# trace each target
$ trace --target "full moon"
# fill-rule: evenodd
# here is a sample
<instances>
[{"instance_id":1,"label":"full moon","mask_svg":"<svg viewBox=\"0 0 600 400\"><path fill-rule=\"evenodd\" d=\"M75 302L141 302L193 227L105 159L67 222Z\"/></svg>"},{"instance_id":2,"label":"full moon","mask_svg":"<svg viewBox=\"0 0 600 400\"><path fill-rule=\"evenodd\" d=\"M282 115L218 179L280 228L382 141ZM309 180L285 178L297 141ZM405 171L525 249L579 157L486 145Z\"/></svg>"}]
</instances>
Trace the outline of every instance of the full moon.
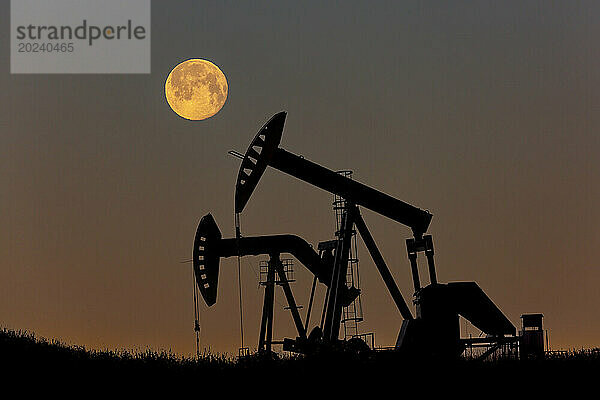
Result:
<instances>
[{"instance_id":1,"label":"full moon","mask_svg":"<svg viewBox=\"0 0 600 400\"><path fill-rule=\"evenodd\" d=\"M226 78L222 71L215 65L208 61L200 59L190 59L179 64L170 72L165 84L165 93L167 101L173 111L183 118L191 120L204 120L216 114L223 106L226 100L228 92L228 86Z\"/></svg>"}]
</instances>

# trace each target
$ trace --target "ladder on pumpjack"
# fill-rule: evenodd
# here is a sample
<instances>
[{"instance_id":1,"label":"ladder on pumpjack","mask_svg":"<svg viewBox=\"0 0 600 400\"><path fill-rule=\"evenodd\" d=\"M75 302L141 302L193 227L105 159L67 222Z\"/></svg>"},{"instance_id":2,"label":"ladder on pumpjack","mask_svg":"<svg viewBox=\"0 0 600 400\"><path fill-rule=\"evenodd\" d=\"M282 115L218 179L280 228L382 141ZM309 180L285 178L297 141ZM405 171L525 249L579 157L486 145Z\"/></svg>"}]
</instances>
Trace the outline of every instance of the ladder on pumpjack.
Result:
<instances>
[{"instance_id":1,"label":"ladder on pumpjack","mask_svg":"<svg viewBox=\"0 0 600 400\"><path fill-rule=\"evenodd\" d=\"M364 341L373 349L374 345L372 338L373 333L361 334L360 324L364 319L361 296L360 294L347 306L343 307L341 323L343 324L344 332L344 340L355 338L368 339ZM360 290L359 257L358 259L357 231L353 229L351 235L351 242L348 259L348 266L346 276L346 284L348 288L354 288ZM336 229L335 234L339 239L341 233L342 221L343 215L347 207L347 203L344 198L334 193L332 203L335 216ZM341 170L337 173L349 179L352 179L352 170Z\"/></svg>"}]
</instances>

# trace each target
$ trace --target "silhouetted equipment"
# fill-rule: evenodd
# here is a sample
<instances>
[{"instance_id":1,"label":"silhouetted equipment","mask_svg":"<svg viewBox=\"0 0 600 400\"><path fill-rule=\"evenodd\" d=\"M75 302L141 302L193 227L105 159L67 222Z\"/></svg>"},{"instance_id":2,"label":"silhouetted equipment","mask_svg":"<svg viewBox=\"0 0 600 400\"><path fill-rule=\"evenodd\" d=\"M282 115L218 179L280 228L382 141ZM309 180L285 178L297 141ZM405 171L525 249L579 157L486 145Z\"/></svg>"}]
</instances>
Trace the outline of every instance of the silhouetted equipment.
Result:
<instances>
[{"instance_id":1,"label":"silhouetted equipment","mask_svg":"<svg viewBox=\"0 0 600 400\"><path fill-rule=\"evenodd\" d=\"M302 238L292 235L279 235L233 238L223 239L217 224L211 214L206 214L199 222L194 240L193 255L193 265L196 281L205 302L209 307L216 304L220 259L234 256L261 255L265 254L271 256L268 263L265 295L259 348L270 351L270 347L272 340L272 332L274 289L276 283L282 286L300 339L306 339L306 328L300 317L296 303L289 285L288 277L279 255L285 253L291 254L300 262L321 282L327 286L330 286L332 265L331 260L324 255L320 255ZM358 294L357 290L345 289L340 294L340 300L342 304L350 304Z\"/></svg>"},{"instance_id":2,"label":"silhouetted equipment","mask_svg":"<svg viewBox=\"0 0 600 400\"><path fill-rule=\"evenodd\" d=\"M543 314L523 314L521 317L522 325L520 345L520 354L522 359L535 358L543 358L545 353L544 348Z\"/></svg>"},{"instance_id":3,"label":"silhouetted equipment","mask_svg":"<svg viewBox=\"0 0 600 400\"><path fill-rule=\"evenodd\" d=\"M420 241L432 218L431 214L379 191L291 153L278 147L281 140L286 113L280 112L272 117L257 133L247 150L241 164L236 184L235 203L236 214L242 212L268 165L272 167L339 196L345 200L344 208L334 254L334 267L330 278L335 283L330 286L327 295L323 326L324 339L331 341L336 340L339 334L339 326L341 319L342 307L338 299L338 293L345 285L348 262L348 256L353 229L355 223L364 241L369 241L368 249L402 316L406 319L413 318L369 232L356 205L361 205L410 227L413 231L416 241Z\"/></svg>"},{"instance_id":4,"label":"silhouetted equipment","mask_svg":"<svg viewBox=\"0 0 600 400\"><path fill-rule=\"evenodd\" d=\"M220 230L211 214L207 214L199 222L194 241L193 256L193 264L197 283L201 294L208 306L212 306L216 301L220 258L237 256L239 252L243 256L251 255L274 254L288 253L292 255L325 285L329 285L332 266L314 251L310 244L300 237L293 235L277 235L235 238L222 239Z\"/></svg>"},{"instance_id":5,"label":"silhouetted equipment","mask_svg":"<svg viewBox=\"0 0 600 400\"><path fill-rule=\"evenodd\" d=\"M361 333L360 326L364 319L361 296L360 294L347 306L343 307L342 313L343 337L345 341L353 339L360 339L369 345L369 349L374 349L374 333L370 332L366 333ZM347 287L354 288L361 291L360 280L357 233L354 229L351 234L347 271L345 279ZM344 213L347 209L346 200L342 197L334 193L332 205L335 215L336 237L339 237ZM336 172L351 180L353 172L349 170L342 170Z\"/></svg>"},{"instance_id":6,"label":"silhouetted equipment","mask_svg":"<svg viewBox=\"0 0 600 400\"><path fill-rule=\"evenodd\" d=\"M486 345L485 357L505 345L514 345L519 339L514 326L475 282L454 282L443 284L438 282L434 260L433 236L426 234L432 214L285 150L279 147L287 113L281 112L274 115L256 134L244 155L233 151L229 154L242 159L236 182L235 201L236 222L247 204L267 167L271 167L333 194L338 198L336 239L319 243L318 254L301 238L291 235L262 236L243 238L237 223L235 239L223 239L211 216L207 215L200 221L194 244L194 267L199 288L208 306L216 302L219 258L236 255L267 254L271 257L268 265L261 331L260 349L267 349L266 343L271 343L272 317L272 291L278 276L280 281L288 283L278 254L291 253L315 276L305 321L302 325L293 297L287 295L299 338L283 340L284 350L309 353L315 344L338 346L343 309L359 296L360 290L352 285L348 286L348 269L353 260L350 249L356 230L360 234L380 275L403 319L395 348L400 354L411 354L456 357L468 346ZM405 241L415 293L416 317L412 315L360 212L359 205L409 227L414 235ZM317 280L328 286L320 324L307 336ZM469 321L487 336L478 338L460 339L459 315ZM429 285L422 287L417 262L417 253L424 253L428 263ZM368 348L362 341L354 338L343 342L355 348Z\"/></svg>"},{"instance_id":7,"label":"silhouetted equipment","mask_svg":"<svg viewBox=\"0 0 600 400\"><path fill-rule=\"evenodd\" d=\"M484 341L480 338L479 343L486 343L492 345L503 342L505 335L515 335L517 330L475 282L453 282L446 284L432 284L417 291L415 295L415 302L417 309L417 318L413 320L405 320L402 325L400 333L397 340L396 347L408 352L419 351L423 348L428 348L431 353L437 356L452 357L460 355L469 342L460 338L459 321L459 315L466 319L487 336Z\"/></svg>"},{"instance_id":8,"label":"silhouetted equipment","mask_svg":"<svg viewBox=\"0 0 600 400\"><path fill-rule=\"evenodd\" d=\"M429 348L438 347L449 353L460 353L462 349L458 321L459 314L485 329L485 333L498 337L515 333L515 328L475 283L461 283L445 285L438 284L435 268L433 240L431 235L424 235L433 216L429 213L379 191L289 152L279 147L286 117L285 111L276 114L261 128L252 141L243 158L236 183L235 206L236 213L243 211L267 166L272 167L336 195L343 199L335 249L332 281L338 283L330 285L327 297L323 330L325 339L331 341L337 340L342 309L337 300L337 291L345 286L349 260L349 248L354 226L358 230L405 322L398 337L397 349L414 348L410 343L418 341ZM408 256L410 261L417 308L417 318L415 322L360 213L358 206L363 206L411 228L414 236L406 241ZM416 255L420 252L426 253L430 282L429 286L421 288Z\"/></svg>"},{"instance_id":9,"label":"silhouetted equipment","mask_svg":"<svg viewBox=\"0 0 600 400\"><path fill-rule=\"evenodd\" d=\"M193 290L194 312L194 329L196 337L196 357L199 358L200 356L200 333L199 310L198 287L195 281L195 273L192 267L192 279L194 280L193 285Z\"/></svg>"},{"instance_id":10,"label":"silhouetted equipment","mask_svg":"<svg viewBox=\"0 0 600 400\"><path fill-rule=\"evenodd\" d=\"M337 194L353 204L362 206L410 227L413 231L416 237L420 237L428 228L432 215L426 211L417 208L354 180L348 178L278 147L280 142L287 112L281 112L274 115L261 129L255 136L247 150L241 164L236 184L235 203L235 213L241 213L252 194L267 166L272 167L331 193Z\"/></svg>"}]
</instances>

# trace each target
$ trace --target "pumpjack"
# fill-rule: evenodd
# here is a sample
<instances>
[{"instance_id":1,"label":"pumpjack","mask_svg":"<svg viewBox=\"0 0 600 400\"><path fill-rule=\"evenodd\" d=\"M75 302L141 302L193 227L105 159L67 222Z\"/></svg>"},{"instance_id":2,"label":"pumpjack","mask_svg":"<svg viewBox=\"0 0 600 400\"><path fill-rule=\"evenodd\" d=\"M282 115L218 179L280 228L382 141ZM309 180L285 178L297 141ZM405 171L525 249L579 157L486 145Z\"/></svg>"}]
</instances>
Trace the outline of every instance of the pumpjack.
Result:
<instances>
[{"instance_id":1,"label":"pumpjack","mask_svg":"<svg viewBox=\"0 0 600 400\"><path fill-rule=\"evenodd\" d=\"M455 357L461 354L469 340L460 338L459 316L465 318L486 335L485 341L492 347L514 342L516 328L475 282L438 283L434 259L433 237L427 231L432 218L432 214L281 148L280 144L287 113L279 111L257 133L243 156L237 178L235 194L235 211L238 216L244 209L267 167L271 167L300 180L345 199L340 228L335 240L321 243L319 247L322 253L319 257L303 240L279 237L242 238L238 225L236 239L220 239L220 232L205 218L200 222L194 245L193 263L197 281L204 299L209 306L215 303L218 274L218 257L232 255L235 250L240 254L255 254L259 252L271 255L275 270L281 276L277 255L282 252L290 252L310 270L318 281L327 286L323 323L307 337L308 321L301 329L299 315L293 316L300 335L295 339L286 339L283 350L309 352L311 339L330 345L338 343L342 308L358 294L356 288L348 288L345 280L352 232L357 229L403 320L399 332L395 347L395 351L408 354L417 353L445 357ZM412 229L412 237L405 240L414 289L413 301L417 314L413 316L360 212L360 207L366 208ZM417 261L419 253L423 253L427 261L429 284L422 288ZM268 327L269 308L267 298L270 294L266 293L259 349L263 342L263 326ZM282 245L287 241L297 243L296 247ZM304 248L301 255L297 248Z\"/></svg>"},{"instance_id":2,"label":"pumpjack","mask_svg":"<svg viewBox=\"0 0 600 400\"><path fill-rule=\"evenodd\" d=\"M309 270L318 281L330 288L333 265L333 259L327 252L321 251L319 255L306 240L294 235L278 235L230 238L224 239L212 215L207 213L199 222L194 240L193 257L194 275L201 294L208 307L216 304L220 259L234 256L263 255L269 255L266 287L259 340L259 351L265 351L270 352L272 343L273 309L276 274L278 275L278 282L282 287L297 330L298 336L293 342L294 347L308 352L307 333L308 326L310 319L310 306L304 323L303 323L290 286L279 256L284 252L292 255ZM339 293L339 299L342 304L349 304L359 294L357 290L344 286Z\"/></svg>"}]
</instances>

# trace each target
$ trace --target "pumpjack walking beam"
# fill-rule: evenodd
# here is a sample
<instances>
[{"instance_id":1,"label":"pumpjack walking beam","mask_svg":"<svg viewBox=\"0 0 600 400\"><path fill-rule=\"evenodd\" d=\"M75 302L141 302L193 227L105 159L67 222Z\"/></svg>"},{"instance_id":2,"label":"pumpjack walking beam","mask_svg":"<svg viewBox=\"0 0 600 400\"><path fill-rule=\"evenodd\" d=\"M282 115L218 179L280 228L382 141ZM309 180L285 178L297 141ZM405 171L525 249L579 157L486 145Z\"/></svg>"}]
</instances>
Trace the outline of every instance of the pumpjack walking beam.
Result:
<instances>
[{"instance_id":1,"label":"pumpjack walking beam","mask_svg":"<svg viewBox=\"0 0 600 400\"><path fill-rule=\"evenodd\" d=\"M270 166L294 177L342 197L347 201L364 207L398 222L410 227L415 237L420 238L426 232L432 218L432 214L395 198L361 183L343 176L333 171L278 147L281 139L286 116L286 112L280 112L272 117L255 136L242 160L236 185L235 202L235 210L237 214L242 212L266 168Z\"/></svg>"}]
</instances>

